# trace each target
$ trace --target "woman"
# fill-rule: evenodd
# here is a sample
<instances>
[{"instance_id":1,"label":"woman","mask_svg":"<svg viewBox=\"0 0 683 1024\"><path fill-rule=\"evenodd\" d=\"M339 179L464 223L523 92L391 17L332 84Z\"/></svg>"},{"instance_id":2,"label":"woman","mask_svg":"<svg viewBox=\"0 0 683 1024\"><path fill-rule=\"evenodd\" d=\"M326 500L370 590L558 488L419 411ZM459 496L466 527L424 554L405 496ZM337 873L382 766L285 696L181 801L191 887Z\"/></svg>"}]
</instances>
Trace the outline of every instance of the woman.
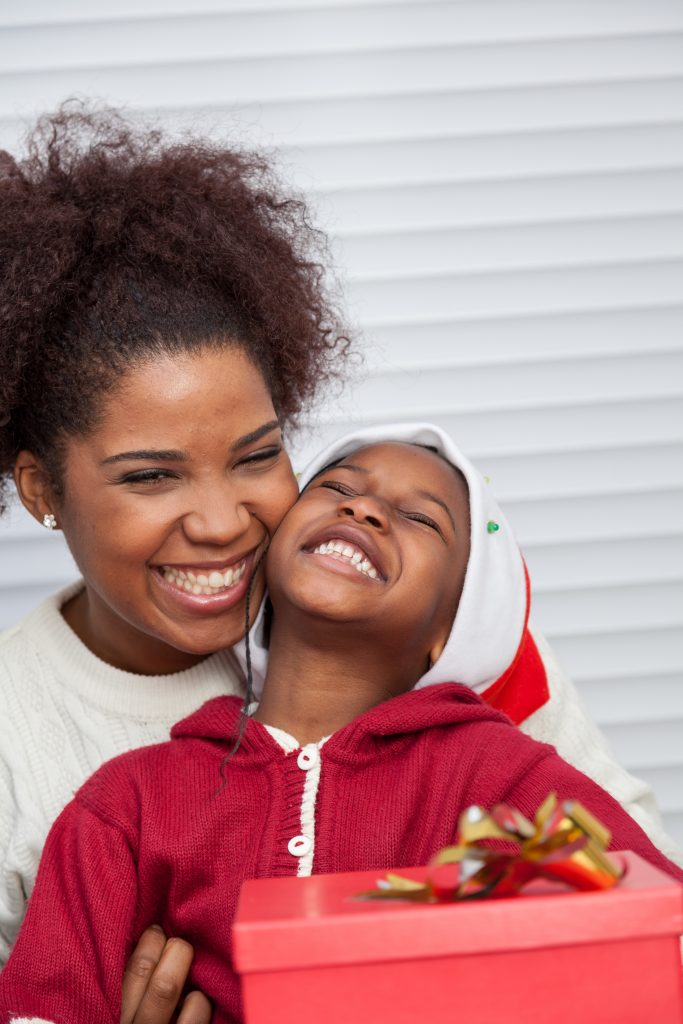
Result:
<instances>
[{"instance_id":1,"label":"woman","mask_svg":"<svg viewBox=\"0 0 683 1024\"><path fill-rule=\"evenodd\" d=\"M0 654L0 963L16 937L47 829L73 792L98 765L117 753L166 738L170 725L215 695L237 692L241 684L228 649L243 635L247 589L270 538L298 491L281 435L322 382L332 377L348 348L348 339L323 288L321 266L312 258L323 249L321 237L309 227L302 203L282 197L262 158L201 142L164 143L157 133L137 133L111 111L96 114L71 106L39 125L23 163L4 156L0 181L0 477L14 480L23 505L48 529L62 529L84 579L46 602L2 638ZM159 939L151 934L127 985L137 991L144 964L159 958ZM258 608L263 584L256 578L251 600ZM176 943L168 954L182 961L188 950Z\"/></svg>"},{"instance_id":2,"label":"woman","mask_svg":"<svg viewBox=\"0 0 683 1024\"><path fill-rule=\"evenodd\" d=\"M129 749L167 738L169 726L213 696L234 692L241 685L228 649L243 635L248 584L273 533L297 492L280 433L342 362L349 341L323 290L320 265L312 259L322 240L308 226L302 204L281 197L262 159L202 142L165 143L157 133L137 133L112 113L93 114L73 107L42 123L22 164L4 156L0 186L0 476L13 477L24 505L47 529L62 529L84 579L43 604L0 641L0 962L15 939L47 830L72 793L104 760ZM143 1020L167 1020L192 952L185 944L148 931L134 957L124 987L124 1020ZM550 672L553 701L572 692ZM251 595L254 611L263 597L258 575Z\"/></svg>"}]
</instances>

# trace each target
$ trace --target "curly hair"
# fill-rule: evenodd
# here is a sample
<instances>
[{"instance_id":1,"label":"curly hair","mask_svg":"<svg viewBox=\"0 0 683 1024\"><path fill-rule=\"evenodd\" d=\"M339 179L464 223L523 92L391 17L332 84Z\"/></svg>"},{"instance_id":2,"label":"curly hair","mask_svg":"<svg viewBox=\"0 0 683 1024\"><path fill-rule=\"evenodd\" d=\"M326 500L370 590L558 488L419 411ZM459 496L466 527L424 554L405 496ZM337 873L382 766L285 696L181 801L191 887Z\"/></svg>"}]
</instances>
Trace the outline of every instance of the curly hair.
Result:
<instances>
[{"instance_id":1,"label":"curly hair","mask_svg":"<svg viewBox=\"0 0 683 1024\"><path fill-rule=\"evenodd\" d=\"M64 439L85 434L97 423L98 395L113 388L134 362L213 345L239 344L263 374L282 424L292 426L321 383L336 376L351 343L325 283L326 240L310 225L302 199L283 196L266 157L199 139L169 140L158 130L135 128L113 109L96 110L72 101L39 122L29 138L26 158L18 161L0 152L0 512L17 452L27 448L42 459L59 492Z\"/></svg>"}]
</instances>

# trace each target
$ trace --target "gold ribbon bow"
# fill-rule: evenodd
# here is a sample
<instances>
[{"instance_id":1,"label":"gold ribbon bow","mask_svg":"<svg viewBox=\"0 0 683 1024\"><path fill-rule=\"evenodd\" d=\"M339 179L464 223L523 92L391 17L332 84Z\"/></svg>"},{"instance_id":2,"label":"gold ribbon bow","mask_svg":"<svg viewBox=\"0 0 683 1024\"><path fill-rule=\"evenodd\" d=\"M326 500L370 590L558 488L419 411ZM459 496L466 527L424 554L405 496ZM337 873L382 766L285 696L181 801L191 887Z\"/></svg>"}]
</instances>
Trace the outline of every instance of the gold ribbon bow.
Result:
<instances>
[{"instance_id":1,"label":"gold ribbon bow","mask_svg":"<svg viewBox=\"0 0 683 1024\"><path fill-rule=\"evenodd\" d=\"M525 884L538 877L560 881L580 890L606 889L618 883L624 869L605 851L611 837L611 833L576 800L558 802L556 794L551 793L538 809L532 823L516 810L504 804L496 805L490 813L475 805L469 808L460 815L456 844L442 849L430 862L426 882L417 882L396 874L389 874L377 883L378 889L359 894L361 898L384 899L406 899L418 902L441 902L517 894ZM489 840L504 840L507 848L480 845Z\"/></svg>"}]
</instances>

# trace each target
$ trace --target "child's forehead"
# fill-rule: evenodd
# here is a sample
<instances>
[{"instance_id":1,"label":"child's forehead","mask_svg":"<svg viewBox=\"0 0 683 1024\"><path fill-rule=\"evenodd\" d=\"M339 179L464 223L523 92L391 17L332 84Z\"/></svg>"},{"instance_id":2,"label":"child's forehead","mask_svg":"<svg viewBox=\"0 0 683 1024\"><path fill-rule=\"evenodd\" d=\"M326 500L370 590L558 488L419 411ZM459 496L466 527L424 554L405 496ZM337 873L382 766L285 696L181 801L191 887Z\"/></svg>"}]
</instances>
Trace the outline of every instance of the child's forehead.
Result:
<instances>
[{"instance_id":1,"label":"child's forehead","mask_svg":"<svg viewBox=\"0 0 683 1024\"><path fill-rule=\"evenodd\" d=\"M333 465L357 471L359 475L373 478L382 487L390 486L405 491L428 492L432 495L438 495L441 500L450 507L460 510L463 505L468 509L469 503L469 488L462 471L435 449L414 443L398 441L382 441L361 447L347 454Z\"/></svg>"},{"instance_id":2,"label":"child's forehead","mask_svg":"<svg viewBox=\"0 0 683 1024\"><path fill-rule=\"evenodd\" d=\"M399 441L382 441L360 447L344 456L337 464L343 466L356 465L368 471L400 466L403 478L418 477L428 472L431 476L442 474L445 481L451 482L453 473L456 468L437 451L422 445Z\"/></svg>"},{"instance_id":3,"label":"child's forehead","mask_svg":"<svg viewBox=\"0 0 683 1024\"><path fill-rule=\"evenodd\" d=\"M359 459L368 464L381 464L389 460L405 461L407 465L423 462L430 463L434 460L444 461L435 449L409 442L387 440L361 445L345 455L339 460L343 463Z\"/></svg>"}]
</instances>

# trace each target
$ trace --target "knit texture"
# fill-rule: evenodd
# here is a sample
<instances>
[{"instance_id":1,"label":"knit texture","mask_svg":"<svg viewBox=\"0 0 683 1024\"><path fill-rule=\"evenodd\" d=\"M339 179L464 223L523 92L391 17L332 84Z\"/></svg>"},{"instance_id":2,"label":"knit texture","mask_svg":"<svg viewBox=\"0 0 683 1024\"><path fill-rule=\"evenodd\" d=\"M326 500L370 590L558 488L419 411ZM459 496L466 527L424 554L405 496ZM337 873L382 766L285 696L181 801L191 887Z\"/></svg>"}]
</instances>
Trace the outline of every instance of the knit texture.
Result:
<instances>
[{"instance_id":1,"label":"knit texture","mask_svg":"<svg viewBox=\"0 0 683 1024\"><path fill-rule=\"evenodd\" d=\"M0 965L5 962L17 934L34 881L44 841L55 818L90 774L107 760L122 752L168 739L171 725L217 695L240 693L239 673L228 653L215 654L190 670L167 676L143 676L118 670L102 662L81 643L62 617L59 608L83 586L78 582L45 601L17 626L0 637Z\"/></svg>"},{"instance_id":2,"label":"knit texture","mask_svg":"<svg viewBox=\"0 0 683 1024\"><path fill-rule=\"evenodd\" d=\"M299 833L306 769L299 766L297 750L286 752L261 723L249 720L240 748L219 772L239 726L240 700L220 697L174 728L172 742L126 754L101 768L58 819L50 836L22 933L0 980L0 1024L22 1017L46 1019L61 1024L115 1024L119 1020L121 979L132 944L145 926L158 921L168 933L186 938L196 948L190 982L214 1003L214 1024L231 1024L242 1019L238 980L232 968L231 931L240 885L247 878L296 875L299 863L288 842ZM404 694L374 708L331 736L323 746L315 813L314 873L421 865L454 837L460 812L473 802L488 807L505 800L530 816L552 789L562 798L577 798L613 831L612 848L629 848L682 881L683 873L660 854L622 808L592 782L563 762L552 748L533 742L466 687L443 684Z\"/></svg>"}]
</instances>

